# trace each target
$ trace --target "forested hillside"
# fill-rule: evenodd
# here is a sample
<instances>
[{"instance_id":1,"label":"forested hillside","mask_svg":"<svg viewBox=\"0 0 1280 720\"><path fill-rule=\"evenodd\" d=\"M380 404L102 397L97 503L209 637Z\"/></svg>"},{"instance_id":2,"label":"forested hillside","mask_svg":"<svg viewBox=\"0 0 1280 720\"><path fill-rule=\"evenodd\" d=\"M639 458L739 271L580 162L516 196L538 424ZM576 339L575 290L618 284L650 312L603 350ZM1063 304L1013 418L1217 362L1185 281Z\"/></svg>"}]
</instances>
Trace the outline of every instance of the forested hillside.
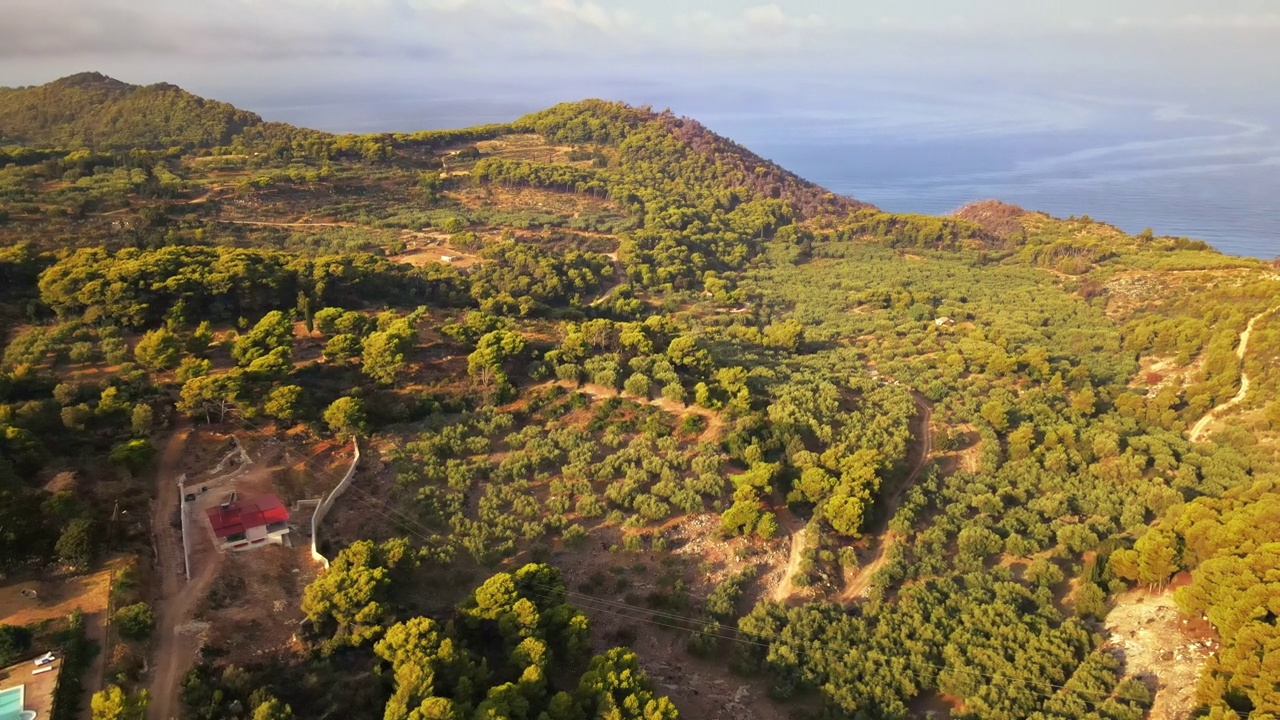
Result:
<instances>
[{"instance_id":1,"label":"forested hillside","mask_svg":"<svg viewBox=\"0 0 1280 720\"><path fill-rule=\"evenodd\" d=\"M598 100L564 104L497 126L401 134L333 135L282 125L164 86L139 88L87 74L0 94L0 331L0 601L35 582L63 583L22 607L36 608L94 572L108 577L112 623L59 616L0 623L3 657L18 660L86 631L104 647L102 673L83 676L96 692L93 717L619 720L633 718L1035 718L1039 720L1270 717L1280 713L1277 545L1280 456L1280 276L1271 264L1218 254L1195 240L1128 234L1087 217L1062 219L989 201L944 218L887 213L813 185L684 117ZM290 514L288 544L221 553L204 511L254 494L278 496Z\"/></svg>"},{"instance_id":2,"label":"forested hillside","mask_svg":"<svg viewBox=\"0 0 1280 720\"><path fill-rule=\"evenodd\" d=\"M205 100L172 85L133 86L96 73L81 73L38 87L0 88L0 143L72 149L83 147L122 149L155 149L208 147L225 144L246 128L263 123L261 118L224 103Z\"/></svg>"}]
</instances>

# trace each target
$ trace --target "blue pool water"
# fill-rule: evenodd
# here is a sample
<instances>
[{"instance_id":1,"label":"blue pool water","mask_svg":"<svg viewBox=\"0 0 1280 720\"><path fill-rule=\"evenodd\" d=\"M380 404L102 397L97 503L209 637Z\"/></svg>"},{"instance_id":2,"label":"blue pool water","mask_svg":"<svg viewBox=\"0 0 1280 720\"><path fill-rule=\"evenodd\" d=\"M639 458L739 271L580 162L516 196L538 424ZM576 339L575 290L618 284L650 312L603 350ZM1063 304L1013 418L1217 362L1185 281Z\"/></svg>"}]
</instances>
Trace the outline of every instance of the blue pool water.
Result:
<instances>
[{"instance_id":1,"label":"blue pool water","mask_svg":"<svg viewBox=\"0 0 1280 720\"><path fill-rule=\"evenodd\" d=\"M18 687L0 691L0 720L20 720L24 717L23 710L23 706L24 692L22 687Z\"/></svg>"}]
</instances>

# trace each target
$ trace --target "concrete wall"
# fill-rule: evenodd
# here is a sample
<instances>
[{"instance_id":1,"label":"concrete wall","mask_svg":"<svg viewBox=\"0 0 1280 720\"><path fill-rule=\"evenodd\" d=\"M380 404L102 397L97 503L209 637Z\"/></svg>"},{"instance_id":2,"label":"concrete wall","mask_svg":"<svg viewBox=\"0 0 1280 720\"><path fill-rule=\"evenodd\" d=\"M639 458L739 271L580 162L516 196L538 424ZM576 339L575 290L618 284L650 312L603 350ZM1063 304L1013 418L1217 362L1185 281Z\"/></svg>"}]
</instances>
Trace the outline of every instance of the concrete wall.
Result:
<instances>
[{"instance_id":1,"label":"concrete wall","mask_svg":"<svg viewBox=\"0 0 1280 720\"><path fill-rule=\"evenodd\" d=\"M352 441L354 450L352 462L344 477L333 490L318 503L311 521L311 554L313 559L328 569L330 562L318 549L319 539L319 526L331 508L335 500L343 494L350 485L356 472L361 456L358 442L354 437Z\"/></svg>"},{"instance_id":2,"label":"concrete wall","mask_svg":"<svg viewBox=\"0 0 1280 720\"><path fill-rule=\"evenodd\" d=\"M185 577L188 582L191 578L190 553L190 546L188 524L187 516L188 512L188 504L185 499L185 491L184 486L186 475L182 473L177 480L181 534L183 550Z\"/></svg>"}]
</instances>

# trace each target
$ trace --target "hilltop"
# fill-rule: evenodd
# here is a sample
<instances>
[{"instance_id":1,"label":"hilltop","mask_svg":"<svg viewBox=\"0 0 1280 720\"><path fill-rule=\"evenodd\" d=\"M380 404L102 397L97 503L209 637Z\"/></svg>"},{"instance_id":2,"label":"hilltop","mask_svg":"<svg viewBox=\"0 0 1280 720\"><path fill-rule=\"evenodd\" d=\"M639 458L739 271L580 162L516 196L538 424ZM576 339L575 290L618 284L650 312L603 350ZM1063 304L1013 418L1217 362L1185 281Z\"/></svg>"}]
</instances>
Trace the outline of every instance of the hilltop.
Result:
<instances>
[{"instance_id":1,"label":"hilltop","mask_svg":"<svg viewBox=\"0 0 1280 720\"><path fill-rule=\"evenodd\" d=\"M107 149L140 147L153 149L209 147L226 143L246 129L264 123L260 117L221 102L206 100L167 83L144 86L131 85L97 73L87 72L73 75L39 86L0 89L0 145L8 144L73 149L83 147Z\"/></svg>"}]
</instances>

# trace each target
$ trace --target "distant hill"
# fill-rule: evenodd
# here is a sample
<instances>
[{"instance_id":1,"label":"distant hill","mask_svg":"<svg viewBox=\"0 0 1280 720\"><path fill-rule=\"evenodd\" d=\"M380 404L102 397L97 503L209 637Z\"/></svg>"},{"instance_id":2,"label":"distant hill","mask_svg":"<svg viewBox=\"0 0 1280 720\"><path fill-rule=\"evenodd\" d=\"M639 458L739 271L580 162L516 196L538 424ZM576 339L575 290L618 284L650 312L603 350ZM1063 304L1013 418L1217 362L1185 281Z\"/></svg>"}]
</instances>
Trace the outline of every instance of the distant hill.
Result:
<instances>
[{"instance_id":1,"label":"distant hill","mask_svg":"<svg viewBox=\"0 0 1280 720\"><path fill-rule=\"evenodd\" d=\"M335 135L263 120L260 116L221 102L201 98L171 84L134 85L89 71L37 86L0 89L0 144L45 148L146 149L236 147L280 155L287 153L324 158L353 157L388 159L392 154L498 137L509 132L534 132L565 145L612 145L622 150L624 168L638 170L629 179L649 186L673 181L672 192L691 184L724 189L745 188L752 197L786 201L802 219L827 213L842 214L871 206L826 190L760 157L738 144L714 133L695 120L624 103L594 100L561 104L507 124L459 130L357 135ZM645 176L650 161L658 157L686 159L685 176L678 180L661 174Z\"/></svg>"},{"instance_id":2,"label":"distant hill","mask_svg":"<svg viewBox=\"0 0 1280 720\"><path fill-rule=\"evenodd\" d=\"M621 103L594 99L559 105L521 118L514 125L543 135L552 141L570 144L594 142L617 145L630 151L623 154L638 160L659 153L686 152L701 159L703 178L721 186L742 186L761 197L789 201L802 218L814 217L824 211L840 213L874 206L829 191L757 155L741 145L711 131L696 120L677 116L669 111L659 113ZM654 177L656 183L664 178Z\"/></svg>"},{"instance_id":3,"label":"distant hill","mask_svg":"<svg viewBox=\"0 0 1280 720\"><path fill-rule=\"evenodd\" d=\"M125 148L140 147L159 149L180 146L188 148L209 147L227 143L246 128L264 124L258 115L240 110L229 104L205 99L166 83L145 86L131 85L97 73L80 73L38 86L0 89L0 143L59 148Z\"/></svg>"}]
</instances>

